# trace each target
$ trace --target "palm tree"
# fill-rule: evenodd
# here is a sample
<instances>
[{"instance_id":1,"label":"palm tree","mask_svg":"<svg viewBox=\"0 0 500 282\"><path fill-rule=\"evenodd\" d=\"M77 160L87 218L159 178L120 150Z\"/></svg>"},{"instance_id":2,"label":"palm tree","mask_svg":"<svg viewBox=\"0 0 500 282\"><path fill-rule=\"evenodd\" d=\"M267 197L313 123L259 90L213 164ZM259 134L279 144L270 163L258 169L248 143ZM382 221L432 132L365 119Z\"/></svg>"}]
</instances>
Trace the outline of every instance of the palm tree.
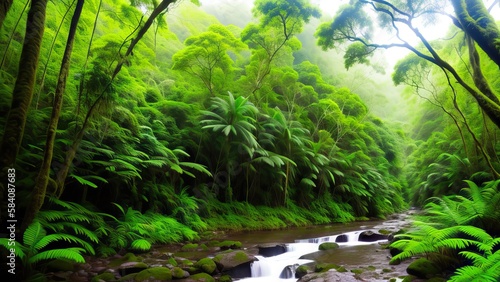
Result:
<instances>
[{"instance_id":1,"label":"palm tree","mask_svg":"<svg viewBox=\"0 0 500 282\"><path fill-rule=\"evenodd\" d=\"M239 148L250 157L259 146L256 138L253 132L256 130L255 123L255 116L259 111L248 99L241 96L235 98L229 91L227 100L218 97L212 98L212 106L206 111L200 112L206 117L200 122L204 125L201 129L212 129L213 132L222 133L224 137L224 141L220 149L220 156L225 152L224 163L226 167L227 178L226 197L226 201L232 201L233 195L231 184L231 177L232 169L231 167L235 160L233 158L237 156L238 152L235 154L231 154L232 149ZM220 157L217 164L217 171L219 166Z\"/></svg>"}]
</instances>

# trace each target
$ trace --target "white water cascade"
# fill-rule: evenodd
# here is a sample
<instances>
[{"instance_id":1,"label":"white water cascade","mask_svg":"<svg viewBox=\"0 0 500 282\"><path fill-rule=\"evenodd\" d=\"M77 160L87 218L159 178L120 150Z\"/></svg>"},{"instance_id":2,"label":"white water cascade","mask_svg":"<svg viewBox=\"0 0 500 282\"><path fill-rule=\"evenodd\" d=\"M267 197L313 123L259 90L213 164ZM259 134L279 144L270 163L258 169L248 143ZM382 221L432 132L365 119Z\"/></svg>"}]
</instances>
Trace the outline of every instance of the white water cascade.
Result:
<instances>
[{"instance_id":1,"label":"white water cascade","mask_svg":"<svg viewBox=\"0 0 500 282\"><path fill-rule=\"evenodd\" d=\"M298 281L295 277L295 269L299 266L313 261L300 258L301 256L318 251L320 244L326 242L334 242L343 247L355 246L359 245L374 244L386 241L385 239L368 242L359 241L361 234L367 230L342 233L337 235L298 240L293 243L287 244L287 251L282 254L270 257L256 256L258 260L253 263L251 269L252 277L238 280L243 282L263 282L292 281ZM290 278L279 278L285 276L281 274L286 274L285 277L292 277Z\"/></svg>"}]
</instances>

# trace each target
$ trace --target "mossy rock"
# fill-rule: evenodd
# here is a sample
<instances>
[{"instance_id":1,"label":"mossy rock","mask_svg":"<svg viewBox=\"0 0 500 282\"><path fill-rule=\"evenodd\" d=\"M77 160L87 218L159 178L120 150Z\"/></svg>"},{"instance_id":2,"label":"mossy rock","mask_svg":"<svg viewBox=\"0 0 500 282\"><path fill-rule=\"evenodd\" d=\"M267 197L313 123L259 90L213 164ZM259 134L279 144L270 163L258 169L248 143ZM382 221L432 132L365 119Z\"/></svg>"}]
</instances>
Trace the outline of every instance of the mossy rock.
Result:
<instances>
[{"instance_id":1,"label":"mossy rock","mask_svg":"<svg viewBox=\"0 0 500 282\"><path fill-rule=\"evenodd\" d=\"M175 267L179 265L177 261L176 262L175 258L169 258L167 261L167 263Z\"/></svg>"},{"instance_id":2,"label":"mossy rock","mask_svg":"<svg viewBox=\"0 0 500 282\"><path fill-rule=\"evenodd\" d=\"M241 249L242 245L242 243L238 241L225 241L218 243L216 246L221 248L221 250L234 249Z\"/></svg>"},{"instance_id":3,"label":"mossy rock","mask_svg":"<svg viewBox=\"0 0 500 282\"><path fill-rule=\"evenodd\" d=\"M407 275L409 276L405 276L402 281L403 282L410 282L414 280L415 278L416 280L416 277L411 275Z\"/></svg>"},{"instance_id":4,"label":"mossy rock","mask_svg":"<svg viewBox=\"0 0 500 282\"><path fill-rule=\"evenodd\" d=\"M73 272L75 269L75 264L74 262L62 259L55 259L57 260L50 261L46 266L48 271L56 271L54 272L61 271L69 271Z\"/></svg>"},{"instance_id":5,"label":"mossy rock","mask_svg":"<svg viewBox=\"0 0 500 282\"><path fill-rule=\"evenodd\" d=\"M134 279L136 281L151 281L149 280L158 281L162 281L171 280L172 278L172 273L170 269L163 267L153 267L144 270L138 273L137 274Z\"/></svg>"},{"instance_id":6,"label":"mossy rock","mask_svg":"<svg viewBox=\"0 0 500 282\"><path fill-rule=\"evenodd\" d=\"M295 278L301 278L306 275L308 274L309 270L310 270L308 266L304 265L300 265L296 270L295 274Z\"/></svg>"},{"instance_id":7,"label":"mossy rock","mask_svg":"<svg viewBox=\"0 0 500 282\"><path fill-rule=\"evenodd\" d=\"M109 266L114 267L121 265L126 262L138 262L142 260L143 259L141 259L133 254L134 253L127 253L127 254L120 258L115 259L110 262L109 265Z\"/></svg>"},{"instance_id":8,"label":"mossy rock","mask_svg":"<svg viewBox=\"0 0 500 282\"><path fill-rule=\"evenodd\" d=\"M216 280L219 282L231 282L233 281L231 277L232 276L227 275L223 275L218 279Z\"/></svg>"},{"instance_id":9,"label":"mossy rock","mask_svg":"<svg viewBox=\"0 0 500 282\"><path fill-rule=\"evenodd\" d=\"M320 244L319 249L320 250L326 250L335 249L339 248L339 245L337 243L331 242L327 242Z\"/></svg>"},{"instance_id":10,"label":"mossy rock","mask_svg":"<svg viewBox=\"0 0 500 282\"><path fill-rule=\"evenodd\" d=\"M382 268L382 272L385 273L389 273L394 271L391 269L384 268L383 270Z\"/></svg>"},{"instance_id":11,"label":"mossy rock","mask_svg":"<svg viewBox=\"0 0 500 282\"><path fill-rule=\"evenodd\" d=\"M192 251L197 249L199 245L194 243L190 243L185 245L180 249L183 251Z\"/></svg>"},{"instance_id":12,"label":"mossy rock","mask_svg":"<svg viewBox=\"0 0 500 282\"><path fill-rule=\"evenodd\" d=\"M359 274L358 275L363 273L365 271L362 269L352 269L351 272L355 274Z\"/></svg>"},{"instance_id":13,"label":"mossy rock","mask_svg":"<svg viewBox=\"0 0 500 282\"><path fill-rule=\"evenodd\" d=\"M216 263L210 258L203 258L194 264L194 266L198 268L204 272L208 274L213 274L216 268Z\"/></svg>"},{"instance_id":14,"label":"mossy rock","mask_svg":"<svg viewBox=\"0 0 500 282\"><path fill-rule=\"evenodd\" d=\"M115 277L113 273L109 272L104 272L104 273L97 275L92 278L91 282L106 281L115 281Z\"/></svg>"},{"instance_id":15,"label":"mossy rock","mask_svg":"<svg viewBox=\"0 0 500 282\"><path fill-rule=\"evenodd\" d=\"M118 281L125 281L123 282L135 281L135 277L136 277L138 273L132 273L121 277Z\"/></svg>"},{"instance_id":16,"label":"mossy rock","mask_svg":"<svg viewBox=\"0 0 500 282\"><path fill-rule=\"evenodd\" d=\"M208 274L204 273L200 273L193 275L189 277L189 281L204 282L215 282L215 278L214 278Z\"/></svg>"},{"instance_id":17,"label":"mossy rock","mask_svg":"<svg viewBox=\"0 0 500 282\"><path fill-rule=\"evenodd\" d=\"M188 271L181 269L183 268L178 267L174 267L171 269L172 275L172 277L175 279L179 279L189 277L190 273Z\"/></svg>"},{"instance_id":18,"label":"mossy rock","mask_svg":"<svg viewBox=\"0 0 500 282\"><path fill-rule=\"evenodd\" d=\"M433 262L425 258L419 258L410 264L407 269L407 273L416 277L421 278L428 279L436 276L442 272L440 268Z\"/></svg>"},{"instance_id":19,"label":"mossy rock","mask_svg":"<svg viewBox=\"0 0 500 282\"><path fill-rule=\"evenodd\" d=\"M325 272L331 269L335 269L336 270L342 267L340 266L335 264L329 263L320 263L315 266L315 272Z\"/></svg>"},{"instance_id":20,"label":"mossy rock","mask_svg":"<svg viewBox=\"0 0 500 282\"><path fill-rule=\"evenodd\" d=\"M254 257L250 256L246 253L242 251L232 251L228 252L220 253L213 258L214 262L222 266L222 271L233 268L239 265L253 261L254 261Z\"/></svg>"}]
</instances>

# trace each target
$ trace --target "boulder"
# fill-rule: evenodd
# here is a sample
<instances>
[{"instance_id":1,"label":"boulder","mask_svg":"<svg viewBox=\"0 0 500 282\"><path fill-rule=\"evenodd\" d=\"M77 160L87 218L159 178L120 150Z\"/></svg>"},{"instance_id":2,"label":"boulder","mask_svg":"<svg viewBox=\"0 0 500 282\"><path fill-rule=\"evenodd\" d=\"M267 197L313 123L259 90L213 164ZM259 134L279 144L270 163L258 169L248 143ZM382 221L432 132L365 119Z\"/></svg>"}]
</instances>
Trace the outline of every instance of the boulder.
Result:
<instances>
[{"instance_id":1,"label":"boulder","mask_svg":"<svg viewBox=\"0 0 500 282\"><path fill-rule=\"evenodd\" d=\"M150 268L143 270L137 274L134 278L135 281L167 281L172 279L172 274L170 269L163 267L152 267L154 268Z\"/></svg>"},{"instance_id":2,"label":"boulder","mask_svg":"<svg viewBox=\"0 0 500 282\"><path fill-rule=\"evenodd\" d=\"M309 267L305 265L300 265L296 270L295 274L295 278L297 278L298 279L303 277L309 273Z\"/></svg>"},{"instance_id":3,"label":"boulder","mask_svg":"<svg viewBox=\"0 0 500 282\"><path fill-rule=\"evenodd\" d=\"M265 245L261 245L257 246L259 251L258 250L258 254L264 257L270 257L282 254L286 252L287 252L287 250L286 245L282 244L263 244Z\"/></svg>"},{"instance_id":4,"label":"boulder","mask_svg":"<svg viewBox=\"0 0 500 282\"><path fill-rule=\"evenodd\" d=\"M299 265L297 264L293 264L295 265L289 265L284 268L281 273L279 277L279 278L283 279L287 279L294 278L295 276L296 269L297 269Z\"/></svg>"},{"instance_id":5,"label":"boulder","mask_svg":"<svg viewBox=\"0 0 500 282\"><path fill-rule=\"evenodd\" d=\"M324 250L336 249L340 247L339 246L337 243L331 242L326 242L321 244L320 243L319 250L323 251Z\"/></svg>"},{"instance_id":6,"label":"boulder","mask_svg":"<svg viewBox=\"0 0 500 282\"><path fill-rule=\"evenodd\" d=\"M177 279L186 278L190 276L190 273L188 271L181 269L183 268L177 267L173 267L171 270L173 279Z\"/></svg>"},{"instance_id":7,"label":"boulder","mask_svg":"<svg viewBox=\"0 0 500 282\"><path fill-rule=\"evenodd\" d=\"M142 262L126 262L122 264L117 269L121 276L124 276L132 273L136 273L148 268L148 267L149 266Z\"/></svg>"},{"instance_id":8,"label":"boulder","mask_svg":"<svg viewBox=\"0 0 500 282\"><path fill-rule=\"evenodd\" d=\"M175 281L182 282L213 282L217 281L211 276L205 273L197 273L199 274L191 275L190 277L183 279L177 280Z\"/></svg>"},{"instance_id":9,"label":"boulder","mask_svg":"<svg viewBox=\"0 0 500 282\"><path fill-rule=\"evenodd\" d=\"M374 231L364 231L359 235L359 239L357 239L361 242L374 242L382 240L387 240L389 236L373 232Z\"/></svg>"},{"instance_id":10,"label":"boulder","mask_svg":"<svg viewBox=\"0 0 500 282\"><path fill-rule=\"evenodd\" d=\"M91 282L106 281L115 281L116 279L113 273L108 272L104 272L104 273L98 275L92 278Z\"/></svg>"},{"instance_id":11,"label":"boulder","mask_svg":"<svg viewBox=\"0 0 500 282\"><path fill-rule=\"evenodd\" d=\"M210 274L214 273L216 269L216 263L210 258L203 258L195 263L194 266L199 269L203 272Z\"/></svg>"},{"instance_id":12,"label":"boulder","mask_svg":"<svg viewBox=\"0 0 500 282\"><path fill-rule=\"evenodd\" d=\"M342 235L338 235L335 240L336 243L344 243L348 242L348 236L344 234L340 234Z\"/></svg>"},{"instance_id":13,"label":"boulder","mask_svg":"<svg viewBox=\"0 0 500 282\"><path fill-rule=\"evenodd\" d=\"M229 275L234 278L242 278L251 276L251 264L256 258L242 251L230 251L228 252L224 252L216 255L213 259L217 265L219 270Z\"/></svg>"},{"instance_id":14,"label":"boulder","mask_svg":"<svg viewBox=\"0 0 500 282\"><path fill-rule=\"evenodd\" d=\"M433 262L425 258L419 258L410 264L407 268L407 273L411 275L415 276L419 278L428 279L438 275L442 272L440 268Z\"/></svg>"}]
</instances>

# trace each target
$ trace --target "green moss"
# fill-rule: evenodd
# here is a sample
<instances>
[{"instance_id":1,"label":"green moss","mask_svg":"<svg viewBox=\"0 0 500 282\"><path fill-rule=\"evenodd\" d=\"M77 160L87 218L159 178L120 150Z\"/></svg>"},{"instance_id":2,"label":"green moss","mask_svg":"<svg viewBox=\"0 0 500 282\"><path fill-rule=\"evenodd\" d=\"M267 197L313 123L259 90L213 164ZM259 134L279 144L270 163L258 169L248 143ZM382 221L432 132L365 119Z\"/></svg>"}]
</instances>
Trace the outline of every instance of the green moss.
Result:
<instances>
[{"instance_id":1,"label":"green moss","mask_svg":"<svg viewBox=\"0 0 500 282\"><path fill-rule=\"evenodd\" d=\"M115 277L113 273L108 272L104 272L104 273L97 275L92 278L91 282L98 282L103 280L106 281L114 281L115 279Z\"/></svg>"},{"instance_id":2,"label":"green moss","mask_svg":"<svg viewBox=\"0 0 500 282\"><path fill-rule=\"evenodd\" d=\"M110 262L109 266L114 267L118 266L126 262L138 262L142 260L138 257L137 257L132 253L128 253L122 257L117 259Z\"/></svg>"},{"instance_id":3,"label":"green moss","mask_svg":"<svg viewBox=\"0 0 500 282\"><path fill-rule=\"evenodd\" d=\"M306 265L300 265L296 270L296 274L295 274L297 278L301 278L306 275L309 271L309 267Z\"/></svg>"},{"instance_id":4,"label":"green moss","mask_svg":"<svg viewBox=\"0 0 500 282\"><path fill-rule=\"evenodd\" d=\"M127 281L125 282L135 281L135 277L136 277L138 273L132 273L121 277L119 280L120 281Z\"/></svg>"},{"instance_id":5,"label":"green moss","mask_svg":"<svg viewBox=\"0 0 500 282\"><path fill-rule=\"evenodd\" d=\"M180 249L183 251L192 251L197 249L198 248L198 244L192 243L190 243L185 245Z\"/></svg>"},{"instance_id":6,"label":"green moss","mask_svg":"<svg viewBox=\"0 0 500 282\"><path fill-rule=\"evenodd\" d=\"M169 264L175 267L176 266L178 266L178 262L173 258L172 257L168 259L167 262Z\"/></svg>"},{"instance_id":7,"label":"green moss","mask_svg":"<svg viewBox=\"0 0 500 282\"><path fill-rule=\"evenodd\" d=\"M331 269L336 269L340 268L340 266L335 264L329 263L320 263L315 266L315 272L325 272Z\"/></svg>"},{"instance_id":8,"label":"green moss","mask_svg":"<svg viewBox=\"0 0 500 282\"><path fill-rule=\"evenodd\" d=\"M362 274L364 271L365 270L359 269L352 269L351 272L355 274Z\"/></svg>"},{"instance_id":9,"label":"green moss","mask_svg":"<svg viewBox=\"0 0 500 282\"><path fill-rule=\"evenodd\" d=\"M210 258L204 258L195 263L195 267L196 267L206 273L211 274L215 272L216 266L215 262Z\"/></svg>"},{"instance_id":10,"label":"green moss","mask_svg":"<svg viewBox=\"0 0 500 282\"><path fill-rule=\"evenodd\" d=\"M190 276L190 281L205 282L215 282L215 279L211 276L205 273L200 273L198 274L197 274Z\"/></svg>"},{"instance_id":11,"label":"green moss","mask_svg":"<svg viewBox=\"0 0 500 282\"><path fill-rule=\"evenodd\" d=\"M134 280L137 281L149 281L153 280L156 281L161 280L159 281L171 280L172 278L172 274L170 269L163 267L155 267L147 269L146 269L140 272L135 276Z\"/></svg>"},{"instance_id":12,"label":"green moss","mask_svg":"<svg viewBox=\"0 0 500 282\"><path fill-rule=\"evenodd\" d=\"M382 270L383 273L389 273L393 271L390 269L385 268L383 269Z\"/></svg>"},{"instance_id":13,"label":"green moss","mask_svg":"<svg viewBox=\"0 0 500 282\"><path fill-rule=\"evenodd\" d=\"M231 282L233 281L231 277L232 276L227 275L223 275L216 281L221 282Z\"/></svg>"},{"instance_id":14,"label":"green moss","mask_svg":"<svg viewBox=\"0 0 500 282\"><path fill-rule=\"evenodd\" d=\"M428 279L433 277L441 273L441 269L433 262L425 258L421 258L416 260L409 265L407 269L407 273L414 276L421 278Z\"/></svg>"},{"instance_id":15,"label":"green moss","mask_svg":"<svg viewBox=\"0 0 500 282\"><path fill-rule=\"evenodd\" d=\"M327 242L320 244L319 249L320 250L326 250L335 249L339 248L339 245L337 243L331 242Z\"/></svg>"},{"instance_id":16,"label":"green moss","mask_svg":"<svg viewBox=\"0 0 500 282\"><path fill-rule=\"evenodd\" d=\"M178 279L184 278L188 276L189 276L189 272L188 274L186 271L179 267L175 267L171 269L172 275L173 278Z\"/></svg>"},{"instance_id":17,"label":"green moss","mask_svg":"<svg viewBox=\"0 0 500 282\"><path fill-rule=\"evenodd\" d=\"M222 249L240 249L242 247L242 243L238 241L224 241L219 243L216 245Z\"/></svg>"},{"instance_id":18,"label":"green moss","mask_svg":"<svg viewBox=\"0 0 500 282\"><path fill-rule=\"evenodd\" d=\"M369 266L365 268L370 271L375 271L376 269L376 267L374 266Z\"/></svg>"}]
</instances>

